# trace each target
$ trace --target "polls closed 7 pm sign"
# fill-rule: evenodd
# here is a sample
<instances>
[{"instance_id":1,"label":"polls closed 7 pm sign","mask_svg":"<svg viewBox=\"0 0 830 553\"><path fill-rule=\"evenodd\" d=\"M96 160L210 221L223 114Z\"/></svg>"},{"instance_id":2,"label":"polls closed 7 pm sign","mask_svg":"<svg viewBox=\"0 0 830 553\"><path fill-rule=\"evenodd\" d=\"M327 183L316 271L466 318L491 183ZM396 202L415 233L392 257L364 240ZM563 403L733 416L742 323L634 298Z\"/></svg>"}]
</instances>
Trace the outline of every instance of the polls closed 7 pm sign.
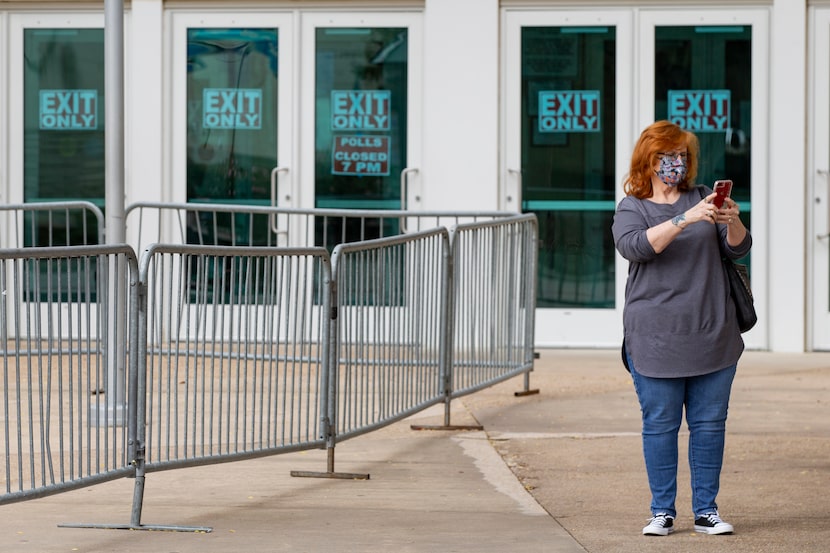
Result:
<instances>
[{"instance_id":1,"label":"polls closed 7 pm sign","mask_svg":"<svg viewBox=\"0 0 830 553\"><path fill-rule=\"evenodd\" d=\"M390 171L389 167L390 151L390 138L386 136L348 136L338 135L333 138L332 167L332 174L339 175L368 176L388 176Z\"/></svg>"}]
</instances>

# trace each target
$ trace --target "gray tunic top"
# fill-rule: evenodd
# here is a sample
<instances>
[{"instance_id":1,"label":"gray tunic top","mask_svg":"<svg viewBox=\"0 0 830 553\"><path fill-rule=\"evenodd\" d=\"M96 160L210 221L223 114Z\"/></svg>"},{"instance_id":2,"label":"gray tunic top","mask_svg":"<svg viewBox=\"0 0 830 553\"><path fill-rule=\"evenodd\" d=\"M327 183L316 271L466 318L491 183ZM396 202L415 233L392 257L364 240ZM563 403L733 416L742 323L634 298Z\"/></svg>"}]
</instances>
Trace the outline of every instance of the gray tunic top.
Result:
<instances>
[{"instance_id":1,"label":"gray tunic top","mask_svg":"<svg viewBox=\"0 0 830 553\"><path fill-rule=\"evenodd\" d=\"M630 262L623 317L626 348L638 373L651 377L687 377L710 373L736 364L744 348L721 259L721 251L730 258L737 259L747 254L752 243L749 231L741 244L733 248L726 241L727 227L701 222L689 225L660 254L656 253L646 237L647 229L686 211L701 200L699 189L694 188L689 192L683 193L675 204L660 204L628 196L621 200L614 215L612 231L617 251ZM706 195L711 192L707 187L702 187Z\"/></svg>"}]
</instances>

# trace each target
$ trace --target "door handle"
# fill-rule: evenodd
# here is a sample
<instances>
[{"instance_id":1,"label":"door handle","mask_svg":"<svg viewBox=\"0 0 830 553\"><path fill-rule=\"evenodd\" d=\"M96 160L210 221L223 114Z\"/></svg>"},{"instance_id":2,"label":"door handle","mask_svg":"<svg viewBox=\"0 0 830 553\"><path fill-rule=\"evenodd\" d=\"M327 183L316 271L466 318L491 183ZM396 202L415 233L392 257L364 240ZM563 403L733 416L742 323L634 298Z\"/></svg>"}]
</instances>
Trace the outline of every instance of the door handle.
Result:
<instances>
[{"instance_id":1,"label":"door handle","mask_svg":"<svg viewBox=\"0 0 830 553\"><path fill-rule=\"evenodd\" d=\"M401 208L402 211L406 211L408 207L408 182L409 174L418 172L418 168L406 168L401 171L400 184ZM407 233L406 219L405 217L401 217L399 222L400 226L400 233Z\"/></svg>"},{"instance_id":2,"label":"door handle","mask_svg":"<svg viewBox=\"0 0 830 553\"><path fill-rule=\"evenodd\" d=\"M277 200L284 199L286 203L290 203L291 199L290 193L285 194L284 198L282 197L278 187L279 175L281 173L288 173L290 168L282 166L277 166L272 169L271 174L271 207L278 207L280 202ZM287 230L278 228L277 214L270 214L270 221L271 231L277 235L282 234L287 235ZM285 205L282 207L290 207L290 205Z\"/></svg>"},{"instance_id":3,"label":"door handle","mask_svg":"<svg viewBox=\"0 0 830 553\"><path fill-rule=\"evenodd\" d=\"M828 229L822 234L817 234L817 239L822 240L828 239L830 236L830 171L823 169L818 169L817 174L824 177L827 182L828 193L827 198L828 210L826 222ZM821 202L821 198L818 196L816 196L815 200L816 204Z\"/></svg>"},{"instance_id":4,"label":"door handle","mask_svg":"<svg viewBox=\"0 0 830 553\"><path fill-rule=\"evenodd\" d=\"M508 173L516 176L517 186L516 190L520 192L522 187L522 171L519 169L507 168ZM513 198L508 189L508 191L505 197L506 203L512 203L514 198Z\"/></svg>"},{"instance_id":5,"label":"door handle","mask_svg":"<svg viewBox=\"0 0 830 553\"><path fill-rule=\"evenodd\" d=\"M401 210L406 210L408 207L408 177L410 173L416 173L419 171L418 168L406 168L401 171L400 184Z\"/></svg>"}]
</instances>

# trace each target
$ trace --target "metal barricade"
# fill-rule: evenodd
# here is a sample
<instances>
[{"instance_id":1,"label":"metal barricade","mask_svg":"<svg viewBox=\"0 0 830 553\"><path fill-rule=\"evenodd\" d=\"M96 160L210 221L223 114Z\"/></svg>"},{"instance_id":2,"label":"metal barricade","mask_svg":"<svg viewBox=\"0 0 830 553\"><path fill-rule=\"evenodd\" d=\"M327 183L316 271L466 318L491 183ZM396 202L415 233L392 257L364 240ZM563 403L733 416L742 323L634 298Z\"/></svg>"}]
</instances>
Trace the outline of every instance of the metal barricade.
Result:
<instances>
[{"instance_id":1,"label":"metal barricade","mask_svg":"<svg viewBox=\"0 0 830 553\"><path fill-rule=\"evenodd\" d=\"M146 357L140 360L140 390L146 399L146 410L139 412L140 441L145 449L144 465L148 471L252 457L275 452L321 447L325 444L327 368L329 330L331 265L328 253L322 248L274 248L223 246L151 245L141 259L141 280L146 286L146 300L139 324Z\"/></svg>"},{"instance_id":2,"label":"metal barricade","mask_svg":"<svg viewBox=\"0 0 830 553\"><path fill-rule=\"evenodd\" d=\"M337 246L332 255L336 294L333 304L337 311L338 407L336 418L337 440L343 440L397 421L444 399L444 378L447 373L446 344L443 340L448 319L448 273L449 235L444 228Z\"/></svg>"},{"instance_id":3,"label":"metal barricade","mask_svg":"<svg viewBox=\"0 0 830 553\"><path fill-rule=\"evenodd\" d=\"M134 474L135 430L128 406L135 405L135 356L128 355L127 344L135 345L136 296L137 262L129 246L74 246L0 250L0 345L2 420L0 504L48 495ZM110 299L123 298L126 306Z\"/></svg>"},{"instance_id":4,"label":"metal barricade","mask_svg":"<svg viewBox=\"0 0 830 553\"><path fill-rule=\"evenodd\" d=\"M52 247L76 245L95 245L104 243L104 219L102 211L94 204L84 201L68 201L66 202L39 202L19 204L0 205L0 247L5 248L36 247Z\"/></svg>"},{"instance_id":5,"label":"metal barricade","mask_svg":"<svg viewBox=\"0 0 830 553\"><path fill-rule=\"evenodd\" d=\"M451 229L451 240L453 268L453 307L452 396L456 397L473 392L501 381L532 370L534 358L533 344L534 338L536 269L538 233L535 214L515 215L503 220L459 225Z\"/></svg>"},{"instance_id":6,"label":"metal barricade","mask_svg":"<svg viewBox=\"0 0 830 553\"><path fill-rule=\"evenodd\" d=\"M210 245L320 247L325 247L331 252L337 244L369 240L468 222L498 219L512 215L504 212L461 212L439 211L418 212L394 210L313 209L198 203L181 204L140 202L127 207L125 216L130 242L136 244L136 251L140 251L145 243L172 243Z\"/></svg>"},{"instance_id":7,"label":"metal barricade","mask_svg":"<svg viewBox=\"0 0 830 553\"><path fill-rule=\"evenodd\" d=\"M517 375L527 376L533 366L537 231L535 216L500 213L416 213L395 211L308 210L242 206L141 204L131 207L134 237L177 239L179 244L150 243L139 262L130 246L73 246L0 251L2 398L4 402L5 491L1 504L129 475L136 479L131 524L115 527L140 529L145 478L149 472L238 460L314 448L329 450L326 473L291 473L296 476L362 477L334 472L334 448L338 442L375 430L443 401L445 405L445 427L449 428L449 401ZM144 226L145 209L155 218L152 232ZM301 246L277 246L279 241L306 243Z\"/></svg>"}]
</instances>

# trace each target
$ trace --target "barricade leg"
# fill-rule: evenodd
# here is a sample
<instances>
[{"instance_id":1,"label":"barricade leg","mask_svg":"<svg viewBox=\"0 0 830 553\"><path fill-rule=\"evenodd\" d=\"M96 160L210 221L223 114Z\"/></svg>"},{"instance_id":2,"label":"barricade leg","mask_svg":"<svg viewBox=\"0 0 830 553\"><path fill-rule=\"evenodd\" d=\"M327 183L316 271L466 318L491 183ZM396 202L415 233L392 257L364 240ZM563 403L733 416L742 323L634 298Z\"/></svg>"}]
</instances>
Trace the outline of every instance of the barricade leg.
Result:
<instances>
[{"instance_id":1,"label":"barricade leg","mask_svg":"<svg viewBox=\"0 0 830 553\"><path fill-rule=\"evenodd\" d=\"M298 477L325 478L335 479L358 480L369 480L371 476L367 473L347 473L335 471L335 447L334 432L330 425L328 425L329 431L329 435L327 441L327 469L325 472L311 471L291 471L291 477Z\"/></svg>"},{"instance_id":2,"label":"barricade leg","mask_svg":"<svg viewBox=\"0 0 830 553\"><path fill-rule=\"evenodd\" d=\"M524 386L523 390L518 391L513 393L515 397L519 397L538 394L540 392L538 388L530 389L530 372L534 369L530 369L532 370L524 373L523 380ZM534 359L539 359L539 353L534 351Z\"/></svg>"},{"instance_id":3,"label":"barricade leg","mask_svg":"<svg viewBox=\"0 0 830 553\"><path fill-rule=\"evenodd\" d=\"M482 430L485 428L481 425L452 425L450 422L451 418L450 411L451 400L448 396L445 402L445 406L444 425L410 425L410 429L419 431L422 430L450 430L473 431Z\"/></svg>"},{"instance_id":4,"label":"barricade leg","mask_svg":"<svg viewBox=\"0 0 830 553\"><path fill-rule=\"evenodd\" d=\"M158 525L145 525L141 523L145 482L144 462L142 458L136 461L137 468L135 478L135 483L133 495L133 501L131 513L131 520L129 524L103 524L81 523L69 523L59 524L59 527L68 528L87 528L121 530L175 531L180 532L203 533L208 533L212 532L212 527L190 526Z\"/></svg>"},{"instance_id":5,"label":"barricade leg","mask_svg":"<svg viewBox=\"0 0 830 553\"><path fill-rule=\"evenodd\" d=\"M333 446L327 448L327 471L323 472L307 471L291 471L291 477L298 477L327 478L332 479L357 480L366 480L370 479L370 474L366 473L357 473L335 472L334 465L335 450Z\"/></svg>"}]
</instances>

